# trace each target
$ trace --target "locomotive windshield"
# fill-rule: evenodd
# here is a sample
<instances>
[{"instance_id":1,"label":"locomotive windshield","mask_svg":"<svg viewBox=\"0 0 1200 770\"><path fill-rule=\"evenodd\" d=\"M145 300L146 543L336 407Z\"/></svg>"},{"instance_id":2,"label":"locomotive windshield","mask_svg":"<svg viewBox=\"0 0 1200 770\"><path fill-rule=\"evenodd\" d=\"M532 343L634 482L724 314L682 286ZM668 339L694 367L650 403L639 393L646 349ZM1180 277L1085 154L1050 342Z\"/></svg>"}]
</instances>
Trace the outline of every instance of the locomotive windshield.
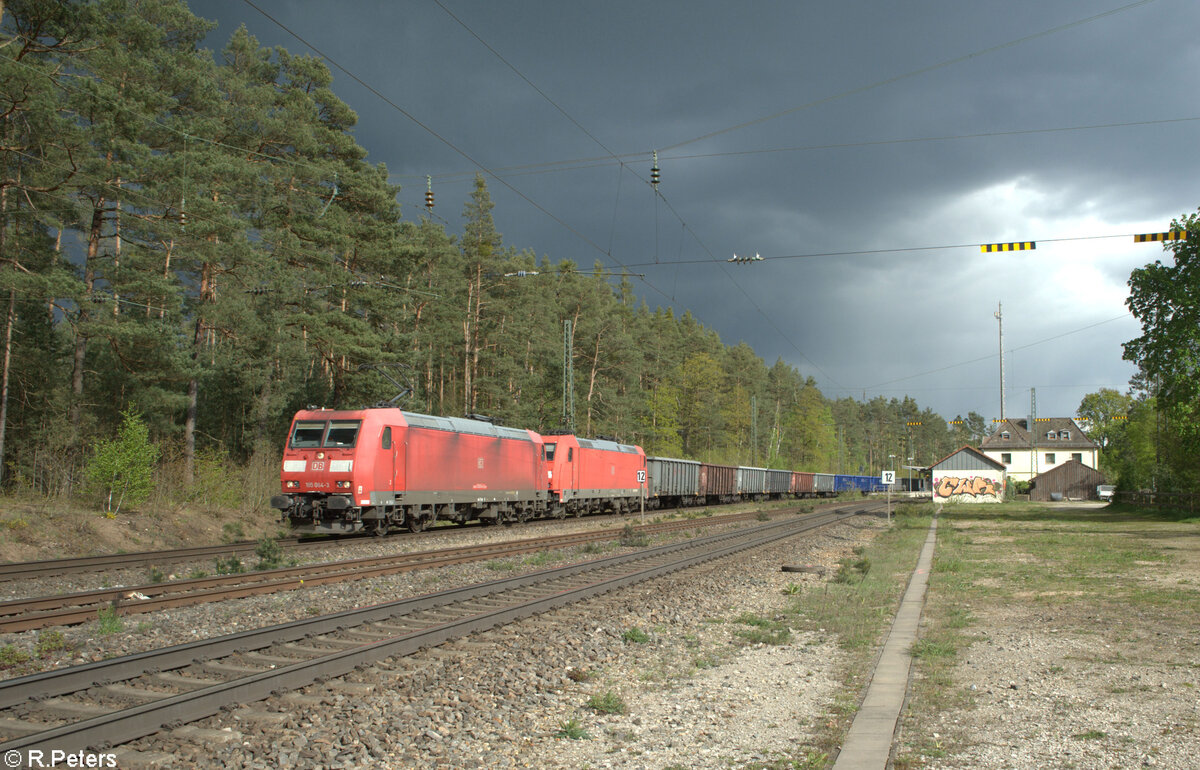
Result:
<instances>
[{"instance_id":1,"label":"locomotive windshield","mask_svg":"<svg viewBox=\"0 0 1200 770\"><path fill-rule=\"evenodd\" d=\"M323 444L327 447L354 447L361 422L357 420L335 420L331 422Z\"/></svg>"},{"instance_id":2,"label":"locomotive windshield","mask_svg":"<svg viewBox=\"0 0 1200 770\"><path fill-rule=\"evenodd\" d=\"M354 447L361 423L359 420L334 420L329 422L323 421L302 420L296 422L290 441L290 448L345 447Z\"/></svg>"},{"instance_id":3,"label":"locomotive windshield","mask_svg":"<svg viewBox=\"0 0 1200 770\"><path fill-rule=\"evenodd\" d=\"M296 421L290 443L291 448L314 448L320 446L322 437L325 431L326 425L325 421Z\"/></svg>"}]
</instances>

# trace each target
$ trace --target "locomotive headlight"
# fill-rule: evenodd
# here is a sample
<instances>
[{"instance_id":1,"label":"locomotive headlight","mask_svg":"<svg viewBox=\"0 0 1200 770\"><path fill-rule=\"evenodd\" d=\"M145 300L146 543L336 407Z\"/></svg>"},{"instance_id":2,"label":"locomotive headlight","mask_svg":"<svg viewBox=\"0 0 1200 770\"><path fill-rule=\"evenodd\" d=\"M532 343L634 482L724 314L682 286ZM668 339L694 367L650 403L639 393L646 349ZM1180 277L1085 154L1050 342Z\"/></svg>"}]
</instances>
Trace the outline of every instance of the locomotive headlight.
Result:
<instances>
[{"instance_id":1,"label":"locomotive headlight","mask_svg":"<svg viewBox=\"0 0 1200 770\"><path fill-rule=\"evenodd\" d=\"M346 480L336 481L337 488L349 489L351 485L350 481Z\"/></svg>"},{"instance_id":2,"label":"locomotive headlight","mask_svg":"<svg viewBox=\"0 0 1200 770\"><path fill-rule=\"evenodd\" d=\"M299 482L295 480L288 480L286 483L286 488L294 489L299 487Z\"/></svg>"},{"instance_id":3,"label":"locomotive headlight","mask_svg":"<svg viewBox=\"0 0 1200 770\"><path fill-rule=\"evenodd\" d=\"M318 460L319 459L324 459L325 457L325 453L323 452L318 452L316 456Z\"/></svg>"}]
</instances>

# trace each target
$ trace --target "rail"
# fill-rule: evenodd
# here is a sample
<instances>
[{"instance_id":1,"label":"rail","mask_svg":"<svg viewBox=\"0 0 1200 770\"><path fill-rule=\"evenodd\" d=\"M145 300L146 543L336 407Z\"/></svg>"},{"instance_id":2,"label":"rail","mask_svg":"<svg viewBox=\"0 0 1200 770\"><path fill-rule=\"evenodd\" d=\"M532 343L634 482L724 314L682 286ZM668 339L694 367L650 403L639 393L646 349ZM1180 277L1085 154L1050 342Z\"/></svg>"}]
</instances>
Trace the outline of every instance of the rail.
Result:
<instances>
[{"instance_id":1,"label":"rail","mask_svg":"<svg viewBox=\"0 0 1200 770\"><path fill-rule=\"evenodd\" d=\"M6 716L0 722L12 739L0 744L0 751L49 750L77 751L89 747L116 745L154 732L165 725L194 721L231 705L252 702L395 655L402 655L672 572L808 531L863 512L845 508L798 519L789 519L636 552L334 614L23 677L0 683L0 705ZM99 687L103 693L132 693L140 704L126 707L112 703L100 709L88 703L56 697L70 694L82 698ZM58 710L71 708L75 721L51 725L32 713L40 709ZM162 691L166 680L184 691ZM237 662L222 665L218 659L229 656ZM233 678L219 682L217 671ZM247 666L246 659L257 659L259 666ZM112 696L101 694L99 701L108 703ZM147 676L158 684L145 685Z\"/></svg>"}]
</instances>

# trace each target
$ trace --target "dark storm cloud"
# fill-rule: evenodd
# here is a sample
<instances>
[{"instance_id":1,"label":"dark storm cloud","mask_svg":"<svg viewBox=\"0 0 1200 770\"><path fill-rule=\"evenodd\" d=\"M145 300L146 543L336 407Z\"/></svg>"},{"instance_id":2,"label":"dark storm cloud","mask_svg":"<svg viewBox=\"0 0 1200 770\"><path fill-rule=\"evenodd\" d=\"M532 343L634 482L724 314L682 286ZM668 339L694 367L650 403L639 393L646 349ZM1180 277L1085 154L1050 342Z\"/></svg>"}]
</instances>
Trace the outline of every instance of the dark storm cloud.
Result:
<instances>
[{"instance_id":1,"label":"dark storm cloud","mask_svg":"<svg viewBox=\"0 0 1200 770\"><path fill-rule=\"evenodd\" d=\"M870 3L718 2L500 3L442 0L446 7L549 98L548 102L434 2L264 2L258 5L432 129L431 135L334 68L334 90L359 114L358 140L403 188L400 198L406 218L420 216L426 174L433 174L439 215L457 230L477 163L502 175L489 180L496 222L507 244L589 267L597 260L647 275L636 287L647 304L689 310L730 344L745 340L769 363L780 357L815 377L828 396L912 396L949 417L972 410L999 416L996 303L1004 301L1009 395L1010 413L1027 412L1029 387L1038 387L1040 414L1072 414L1083 394L1100 386L1121 387L1134 370L1120 359L1120 343L1139 334L1136 322L1122 315L1128 271L1162 256L1157 246L1136 246L1123 240L1044 242L1031 254L981 255L979 242L1083 237L1165 229L1171 219L1196 209L1195 122L1150 123L1200 115L1182 95L1193 93L1200 48L1192 39L1200 8L1183 0L1158 0L1092 19L1124 5L1120 0ZM302 44L243 2L195 2L192 10L221 24L208 43L217 50L241 22L264 43L306 53ZM509 169L567 159L607 158L611 151L629 163L553 172ZM662 199L646 186L653 149L661 150ZM723 262L732 254L762 254L769 261L741 267ZM776 257L883 250L878 253L787 259ZM1144 125L1059 131L1036 130L1137 123ZM899 248L956 245L964 248L903 251Z\"/></svg>"}]
</instances>

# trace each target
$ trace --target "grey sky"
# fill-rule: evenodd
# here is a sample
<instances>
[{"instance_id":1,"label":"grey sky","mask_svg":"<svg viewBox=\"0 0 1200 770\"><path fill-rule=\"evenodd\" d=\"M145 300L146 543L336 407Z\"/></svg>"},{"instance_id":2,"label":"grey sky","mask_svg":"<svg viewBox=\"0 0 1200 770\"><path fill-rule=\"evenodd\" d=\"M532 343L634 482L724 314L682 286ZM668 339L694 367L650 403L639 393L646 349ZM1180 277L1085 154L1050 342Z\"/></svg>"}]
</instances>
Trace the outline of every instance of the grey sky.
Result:
<instances>
[{"instance_id":1,"label":"grey sky","mask_svg":"<svg viewBox=\"0 0 1200 770\"><path fill-rule=\"evenodd\" d=\"M433 175L438 215L456 232L478 163L503 179L489 178L496 224L508 245L589 267L596 261L646 275L634 286L649 305L688 310L730 344L745 340L771 365L778 356L814 377L826 396L912 396L949 419L972 410L999 417L996 304L1004 302L1008 415L1027 414L1030 387L1036 387L1039 415L1072 415L1083 394L1104 386L1124 389L1134 367L1121 360L1121 344L1140 333L1123 304L1129 270L1162 257L1160 245L1099 237L1165 230L1172 219L1197 210L1196 107L1200 6L1191 0L917 0L913 2L558 2L254 0L278 25L244 1L191 2L193 12L220 23L208 42L217 51L242 22L263 44L312 53L284 25L424 124L424 129L334 67L334 91L359 114L358 140L400 183L403 217L421 216L426 174ZM979 243L1037 239L1037 251L983 254ZM647 183L655 148L663 179L657 199ZM766 258L750 266L725 263L733 252Z\"/></svg>"}]
</instances>

